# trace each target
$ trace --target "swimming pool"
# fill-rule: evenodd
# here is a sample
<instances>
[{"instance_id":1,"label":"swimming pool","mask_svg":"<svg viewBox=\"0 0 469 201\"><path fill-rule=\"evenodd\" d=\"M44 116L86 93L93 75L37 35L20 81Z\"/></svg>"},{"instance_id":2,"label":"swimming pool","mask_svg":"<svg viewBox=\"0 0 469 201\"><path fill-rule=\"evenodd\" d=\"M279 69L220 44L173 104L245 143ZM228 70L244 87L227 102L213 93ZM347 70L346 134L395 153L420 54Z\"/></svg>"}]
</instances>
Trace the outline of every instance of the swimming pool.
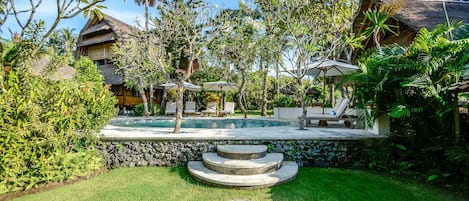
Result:
<instances>
[{"instance_id":1,"label":"swimming pool","mask_svg":"<svg viewBox=\"0 0 469 201\"><path fill-rule=\"evenodd\" d=\"M286 126L290 124L288 122L274 121L270 120L252 119L183 119L181 127L184 128L194 128L217 129L223 129L246 128L270 127L279 126ZM132 119L128 120L119 120L111 121L110 125L116 126L127 127L134 127L138 128L149 127L153 128L157 127L164 128L170 128L174 127L175 123L175 119Z\"/></svg>"}]
</instances>

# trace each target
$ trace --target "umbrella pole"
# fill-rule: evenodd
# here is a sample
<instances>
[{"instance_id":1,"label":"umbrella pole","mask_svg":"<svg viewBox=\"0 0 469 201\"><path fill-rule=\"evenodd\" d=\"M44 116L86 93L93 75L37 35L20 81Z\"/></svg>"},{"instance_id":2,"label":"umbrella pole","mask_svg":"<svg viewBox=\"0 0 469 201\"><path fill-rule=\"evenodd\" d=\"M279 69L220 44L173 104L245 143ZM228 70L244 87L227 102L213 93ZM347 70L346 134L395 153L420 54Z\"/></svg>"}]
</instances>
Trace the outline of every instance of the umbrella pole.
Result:
<instances>
[{"instance_id":1,"label":"umbrella pole","mask_svg":"<svg viewBox=\"0 0 469 201\"><path fill-rule=\"evenodd\" d=\"M322 110L322 114L325 114L325 96L326 98L325 94L326 80L326 75L327 69L324 69L323 72L324 73L323 76L323 95ZM318 125L320 127L327 127L328 125L326 120L319 120Z\"/></svg>"},{"instance_id":2,"label":"umbrella pole","mask_svg":"<svg viewBox=\"0 0 469 201\"><path fill-rule=\"evenodd\" d=\"M326 98L325 93L326 89L325 91L326 83L326 78L325 74L326 76L326 72L324 69L323 82L323 95L322 110L322 114L325 114L325 96Z\"/></svg>"}]
</instances>

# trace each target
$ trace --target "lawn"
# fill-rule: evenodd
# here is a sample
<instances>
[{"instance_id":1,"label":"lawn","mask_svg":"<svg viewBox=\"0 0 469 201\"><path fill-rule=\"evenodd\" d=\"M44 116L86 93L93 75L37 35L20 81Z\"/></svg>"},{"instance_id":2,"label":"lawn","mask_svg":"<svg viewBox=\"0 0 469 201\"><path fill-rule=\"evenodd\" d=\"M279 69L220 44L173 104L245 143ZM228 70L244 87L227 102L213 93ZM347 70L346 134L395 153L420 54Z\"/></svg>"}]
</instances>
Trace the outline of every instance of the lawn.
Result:
<instances>
[{"instance_id":1,"label":"lawn","mask_svg":"<svg viewBox=\"0 0 469 201\"><path fill-rule=\"evenodd\" d=\"M105 174L96 177L52 190L22 197L15 199L17 201L44 200L72 201L77 200L97 201L106 200L162 200L166 201L173 200L199 200L203 201L234 200L273 200L277 201L288 200L322 200L333 201L346 200L350 201L359 200L372 200L376 201L385 200L402 201L400 200L419 201L464 200L455 195L424 185L420 185L361 171L351 170L303 167L294 181L274 187L260 190L245 190L227 189L208 186L197 182L190 177L185 167L141 167L137 168L125 168L115 169Z\"/></svg>"}]
</instances>

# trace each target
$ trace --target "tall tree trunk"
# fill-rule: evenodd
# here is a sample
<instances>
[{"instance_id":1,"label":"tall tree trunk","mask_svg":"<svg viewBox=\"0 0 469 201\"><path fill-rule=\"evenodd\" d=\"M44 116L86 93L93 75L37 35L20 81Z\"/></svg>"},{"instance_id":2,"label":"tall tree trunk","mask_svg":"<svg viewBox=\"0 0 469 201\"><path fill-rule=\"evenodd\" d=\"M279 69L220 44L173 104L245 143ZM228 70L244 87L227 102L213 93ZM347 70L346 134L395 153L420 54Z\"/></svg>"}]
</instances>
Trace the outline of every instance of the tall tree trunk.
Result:
<instances>
[{"instance_id":1,"label":"tall tree trunk","mask_svg":"<svg viewBox=\"0 0 469 201\"><path fill-rule=\"evenodd\" d=\"M296 90L297 96L300 101L302 110L301 117L299 121L300 130L305 130L305 119L307 114L307 110L304 97L303 96L304 92L302 91L304 86L301 78L297 78L297 88Z\"/></svg>"},{"instance_id":2,"label":"tall tree trunk","mask_svg":"<svg viewBox=\"0 0 469 201\"><path fill-rule=\"evenodd\" d=\"M276 95L278 96L280 94L279 77L279 64L278 59L275 63L276 67L276 74L275 85Z\"/></svg>"},{"instance_id":3,"label":"tall tree trunk","mask_svg":"<svg viewBox=\"0 0 469 201\"><path fill-rule=\"evenodd\" d=\"M145 0L145 31L148 31L149 29L149 0Z\"/></svg>"},{"instance_id":4,"label":"tall tree trunk","mask_svg":"<svg viewBox=\"0 0 469 201\"><path fill-rule=\"evenodd\" d=\"M141 77L137 78L139 79L139 92L141 96L144 107L144 116L148 117L149 116L148 103L146 97L144 88L143 81Z\"/></svg>"},{"instance_id":5,"label":"tall tree trunk","mask_svg":"<svg viewBox=\"0 0 469 201\"><path fill-rule=\"evenodd\" d=\"M266 63L264 68L263 75L263 88L262 95L261 116L267 116L267 101L268 77L268 63Z\"/></svg>"},{"instance_id":6,"label":"tall tree trunk","mask_svg":"<svg viewBox=\"0 0 469 201\"><path fill-rule=\"evenodd\" d=\"M350 95L349 87L345 87L345 98L351 98Z\"/></svg>"},{"instance_id":7,"label":"tall tree trunk","mask_svg":"<svg viewBox=\"0 0 469 201\"><path fill-rule=\"evenodd\" d=\"M167 98L167 90L164 89L162 99L160 105L160 115L165 115L166 106Z\"/></svg>"},{"instance_id":8,"label":"tall tree trunk","mask_svg":"<svg viewBox=\"0 0 469 201\"><path fill-rule=\"evenodd\" d=\"M458 106L458 95L456 92L455 96L455 100L453 104L454 104L453 110L455 111L453 112L454 118L454 122L453 126L454 128L454 132L455 142L458 143L460 142L461 135L460 132L460 116Z\"/></svg>"},{"instance_id":9,"label":"tall tree trunk","mask_svg":"<svg viewBox=\"0 0 469 201\"><path fill-rule=\"evenodd\" d=\"M335 103L335 86L333 78L331 76L330 82L331 80L330 87L330 99L331 105L332 107Z\"/></svg>"},{"instance_id":10,"label":"tall tree trunk","mask_svg":"<svg viewBox=\"0 0 469 201\"><path fill-rule=\"evenodd\" d=\"M244 118L247 118L247 112L246 108L244 104L246 102L245 99L245 92L246 78L246 74L247 73L243 72L240 74L242 75L241 84L239 88L238 94L239 96L238 100L238 104L244 116Z\"/></svg>"},{"instance_id":11,"label":"tall tree trunk","mask_svg":"<svg viewBox=\"0 0 469 201\"><path fill-rule=\"evenodd\" d=\"M341 98L348 98L346 95L345 86L341 86L340 89Z\"/></svg>"},{"instance_id":12,"label":"tall tree trunk","mask_svg":"<svg viewBox=\"0 0 469 201\"><path fill-rule=\"evenodd\" d=\"M154 115L154 94L153 83L150 81L149 85L150 105L151 112L149 113L152 115ZM148 32L149 30L149 15L148 11L149 7L149 0L145 0L145 32ZM146 41L146 48L150 47L149 46L149 38L147 34L146 38L145 43ZM149 55L148 53L147 55Z\"/></svg>"},{"instance_id":13,"label":"tall tree trunk","mask_svg":"<svg viewBox=\"0 0 469 201\"><path fill-rule=\"evenodd\" d=\"M179 133L181 128L182 119L183 109L183 97L184 93L183 81L179 79L178 79L177 83L178 89L177 87L177 91L176 110L176 120L174 129L173 133Z\"/></svg>"},{"instance_id":14,"label":"tall tree trunk","mask_svg":"<svg viewBox=\"0 0 469 201\"><path fill-rule=\"evenodd\" d=\"M377 32L374 32L373 37L374 41L379 52L381 55L383 52L381 46L379 42L379 31L375 31Z\"/></svg>"},{"instance_id":15,"label":"tall tree trunk","mask_svg":"<svg viewBox=\"0 0 469 201\"><path fill-rule=\"evenodd\" d=\"M154 89L153 84L151 81L149 87L150 102L150 106L151 112L150 110L150 115L155 115L154 112Z\"/></svg>"}]
</instances>

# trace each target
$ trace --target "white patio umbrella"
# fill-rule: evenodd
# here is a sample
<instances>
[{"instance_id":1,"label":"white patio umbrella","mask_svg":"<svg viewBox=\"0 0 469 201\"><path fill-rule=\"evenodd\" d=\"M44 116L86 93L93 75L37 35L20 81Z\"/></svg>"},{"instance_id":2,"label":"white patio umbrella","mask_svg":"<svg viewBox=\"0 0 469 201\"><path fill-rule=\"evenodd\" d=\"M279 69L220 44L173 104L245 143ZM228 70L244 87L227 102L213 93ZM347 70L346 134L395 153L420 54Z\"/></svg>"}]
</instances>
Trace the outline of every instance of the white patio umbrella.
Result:
<instances>
[{"instance_id":1,"label":"white patio umbrella","mask_svg":"<svg viewBox=\"0 0 469 201\"><path fill-rule=\"evenodd\" d=\"M232 91L237 89L237 85L236 84L224 81L218 81L214 82L207 82L203 83L203 88L208 91Z\"/></svg>"},{"instance_id":2,"label":"white patio umbrella","mask_svg":"<svg viewBox=\"0 0 469 201\"><path fill-rule=\"evenodd\" d=\"M358 66L342 62L331 60L320 60L308 64L306 67L307 73L306 71L306 75L313 76L323 76L329 77L336 76L340 76L359 69L359 67Z\"/></svg>"},{"instance_id":3,"label":"white patio umbrella","mask_svg":"<svg viewBox=\"0 0 469 201\"><path fill-rule=\"evenodd\" d=\"M351 72L357 70L359 70L359 67L355 65L345 63L337 61L329 60L320 60L308 64L305 69L306 70L306 74L304 75L313 76L321 76L324 78L323 83L323 94L325 94L325 90L326 82L325 77L340 76ZM322 112L324 115L325 98L323 98L322 108Z\"/></svg>"},{"instance_id":4,"label":"white patio umbrella","mask_svg":"<svg viewBox=\"0 0 469 201\"><path fill-rule=\"evenodd\" d=\"M185 89L192 91L200 92L202 89L203 88L197 85L191 84L193 83L184 82L183 84ZM177 89L177 84L173 83L166 83L158 85L158 87L163 88L166 90L169 89Z\"/></svg>"},{"instance_id":5,"label":"white patio umbrella","mask_svg":"<svg viewBox=\"0 0 469 201\"><path fill-rule=\"evenodd\" d=\"M207 82L203 83L203 88L208 91L221 91L223 92L222 103L220 104L224 104L225 100L225 91L231 91L236 90L238 89L237 84L224 81L217 81L215 82Z\"/></svg>"}]
</instances>

